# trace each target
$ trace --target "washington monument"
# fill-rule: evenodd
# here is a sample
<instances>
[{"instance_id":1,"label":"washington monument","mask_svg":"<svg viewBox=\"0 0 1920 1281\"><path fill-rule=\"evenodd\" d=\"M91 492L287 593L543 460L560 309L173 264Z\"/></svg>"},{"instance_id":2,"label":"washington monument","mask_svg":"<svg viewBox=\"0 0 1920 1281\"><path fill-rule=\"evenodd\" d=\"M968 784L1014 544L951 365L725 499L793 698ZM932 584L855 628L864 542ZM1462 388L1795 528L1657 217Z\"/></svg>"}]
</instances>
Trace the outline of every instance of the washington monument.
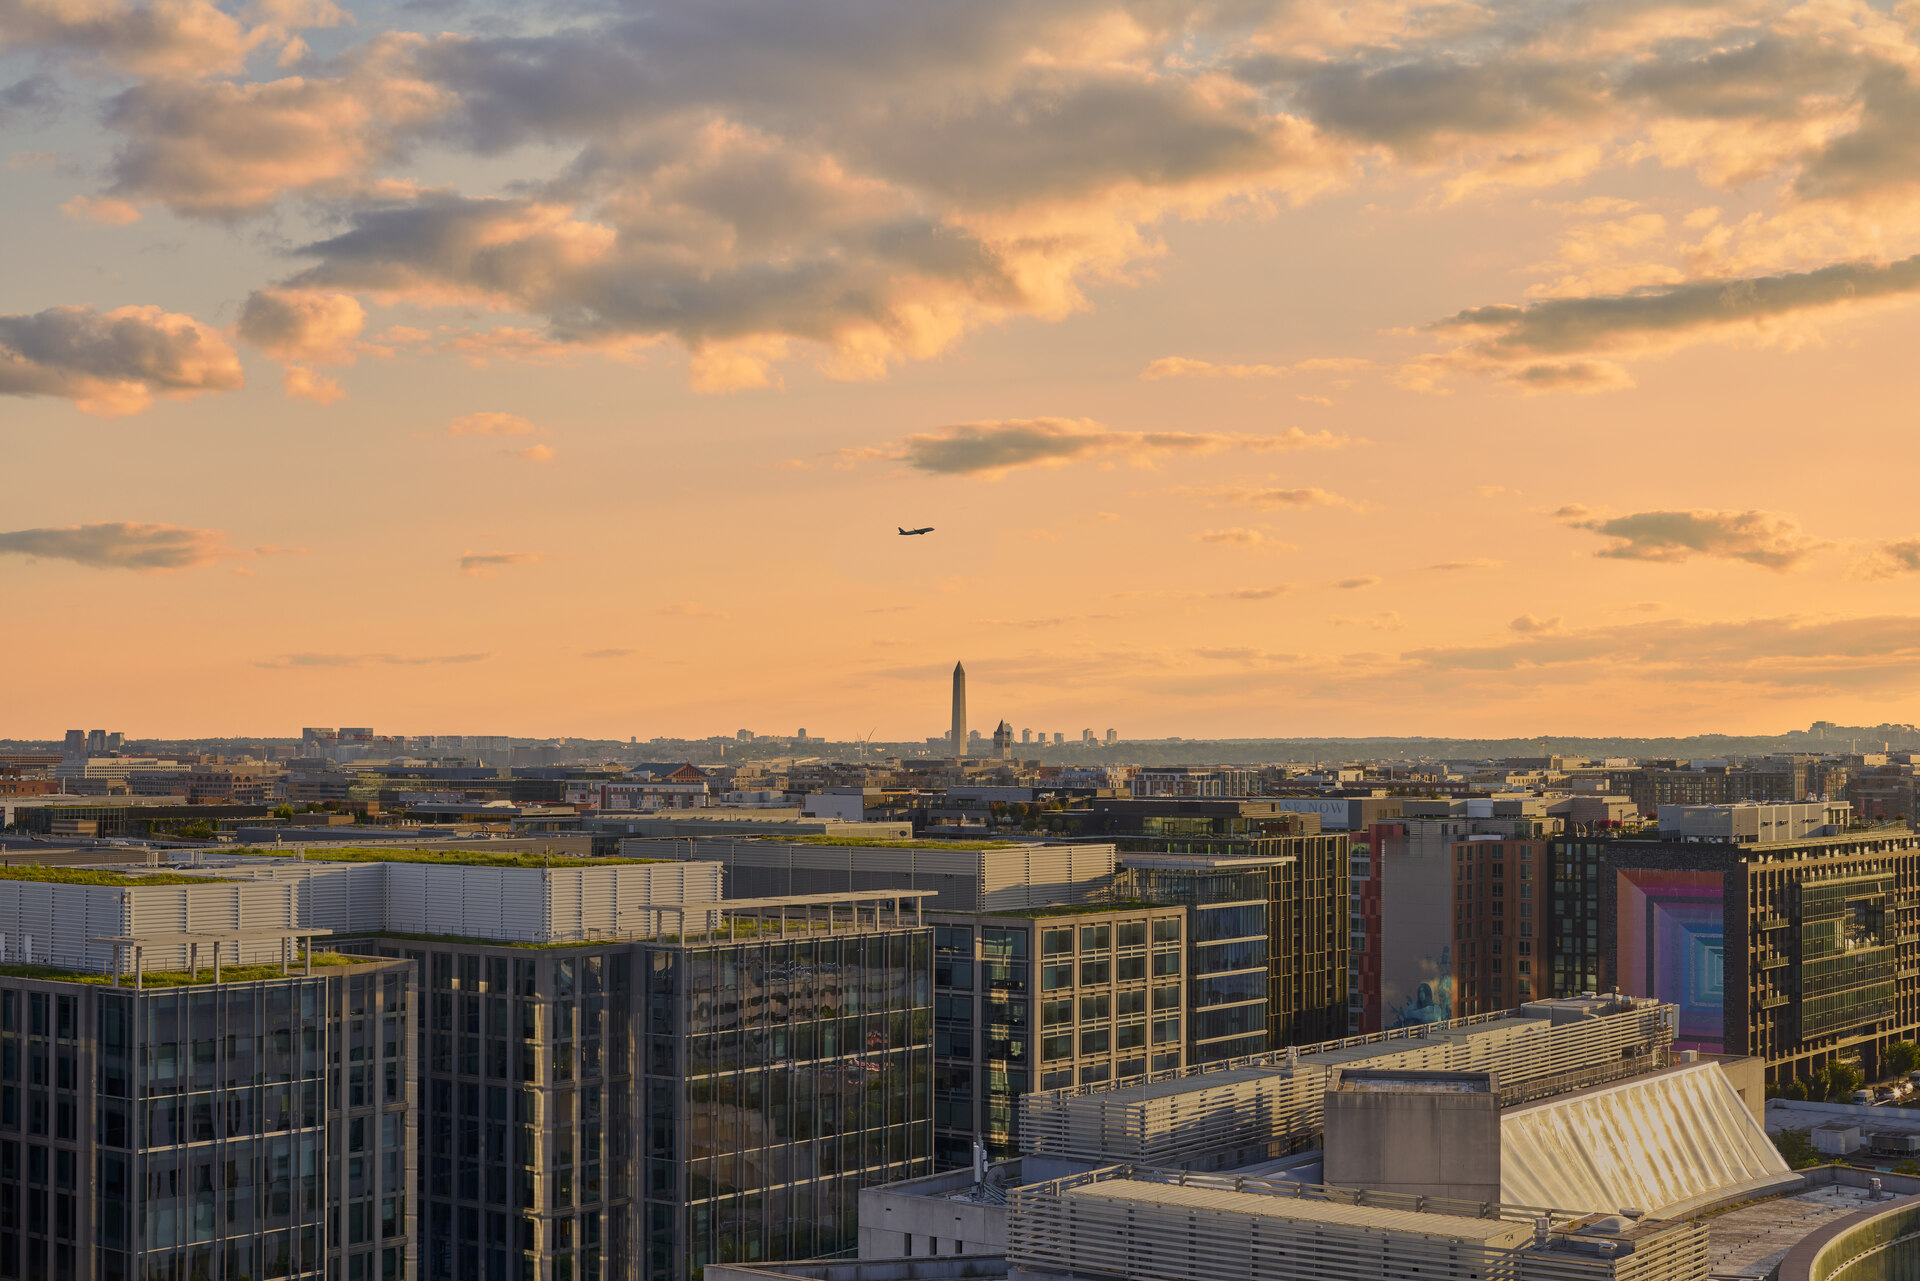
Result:
<instances>
[{"instance_id":1,"label":"washington monument","mask_svg":"<svg viewBox=\"0 0 1920 1281\"><path fill-rule=\"evenodd\" d=\"M966 675L962 664L957 662L953 673L952 692L951 753L956 760L967 756Z\"/></svg>"}]
</instances>

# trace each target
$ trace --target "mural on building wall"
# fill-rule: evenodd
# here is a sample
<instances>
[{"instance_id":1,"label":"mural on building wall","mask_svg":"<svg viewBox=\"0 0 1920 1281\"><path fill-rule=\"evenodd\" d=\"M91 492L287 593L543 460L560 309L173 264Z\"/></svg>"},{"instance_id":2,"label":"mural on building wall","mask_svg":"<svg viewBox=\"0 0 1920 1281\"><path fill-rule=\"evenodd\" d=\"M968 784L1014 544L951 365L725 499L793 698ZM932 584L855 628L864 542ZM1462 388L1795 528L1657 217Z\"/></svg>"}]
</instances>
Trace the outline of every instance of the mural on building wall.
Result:
<instances>
[{"instance_id":1,"label":"mural on building wall","mask_svg":"<svg viewBox=\"0 0 1920 1281\"><path fill-rule=\"evenodd\" d=\"M1438 957L1426 968L1431 977L1416 984L1405 1000L1384 1010L1383 1024L1386 1029L1441 1022L1452 1018L1453 993L1450 947L1442 947Z\"/></svg>"},{"instance_id":2,"label":"mural on building wall","mask_svg":"<svg viewBox=\"0 0 1920 1281\"><path fill-rule=\"evenodd\" d=\"M1626 993L1654 998L1677 1005L1680 1019L1674 1048L1724 1053L1724 883L1720 872L1659 869L1619 869L1618 874L1617 948L1619 985Z\"/></svg>"}]
</instances>

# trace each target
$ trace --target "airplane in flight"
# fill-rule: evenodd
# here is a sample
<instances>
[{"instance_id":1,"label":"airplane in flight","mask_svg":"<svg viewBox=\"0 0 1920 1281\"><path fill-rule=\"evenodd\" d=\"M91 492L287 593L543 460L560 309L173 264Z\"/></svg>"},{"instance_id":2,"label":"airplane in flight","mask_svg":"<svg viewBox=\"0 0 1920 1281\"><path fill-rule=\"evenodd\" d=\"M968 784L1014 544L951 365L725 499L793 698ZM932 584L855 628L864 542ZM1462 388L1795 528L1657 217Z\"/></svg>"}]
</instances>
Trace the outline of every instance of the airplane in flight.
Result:
<instances>
[{"instance_id":1,"label":"airplane in flight","mask_svg":"<svg viewBox=\"0 0 1920 1281\"><path fill-rule=\"evenodd\" d=\"M934 531L934 527L925 527L909 530L902 527L897 527L897 531L900 536L909 536L924 535Z\"/></svg>"}]
</instances>

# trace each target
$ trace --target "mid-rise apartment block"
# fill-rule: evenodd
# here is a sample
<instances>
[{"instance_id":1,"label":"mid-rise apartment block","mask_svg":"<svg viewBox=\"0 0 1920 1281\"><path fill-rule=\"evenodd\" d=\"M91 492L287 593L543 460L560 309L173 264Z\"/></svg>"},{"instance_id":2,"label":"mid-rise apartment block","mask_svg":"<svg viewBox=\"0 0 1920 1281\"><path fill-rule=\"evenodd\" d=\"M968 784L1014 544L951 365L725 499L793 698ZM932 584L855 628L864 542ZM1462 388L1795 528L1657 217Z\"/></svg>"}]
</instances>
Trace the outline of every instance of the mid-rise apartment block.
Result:
<instances>
[{"instance_id":1,"label":"mid-rise apartment block","mask_svg":"<svg viewBox=\"0 0 1920 1281\"><path fill-rule=\"evenodd\" d=\"M1320 832L1318 816L1291 811L1277 800L1134 799L1096 800L1090 826L1119 850L1123 867L1133 868L1139 855L1176 854L1214 858L1222 868L1231 859L1266 868L1268 990L1266 1044L1273 1047L1314 1042L1346 1033L1349 1021L1350 897L1349 834ZM1262 1047L1245 1040L1236 1047L1195 1048L1195 1058L1255 1052Z\"/></svg>"},{"instance_id":2,"label":"mid-rise apartment block","mask_svg":"<svg viewBox=\"0 0 1920 1281\"><path fill-rule=\"evenodd\" d=\"M1597 912L1597 987L1656 997L1678 1006L1678 1048L1762 1058L1773 1083L1802 1077L1831 1061L1855 1061L1877 1076L1885 1047L1920 1033L1920 838L1901 825L1780 841L1618 840L1596 843L1591 853L1561 860L1579 871L1583 908L1589 896Z\"/></svg>"},{"instance_id":3,"label":"mid-rise apartment block","mask_svg":"<svg viewBox=\"0 0 1920 1281\"><path fill-rule=\"evenodd\" d=\"M934 1149L939 1167L967 1166L977 1138L996 1161L1018 1153L1018 1097L1032 1090L1098 1083L1184 1066L1187 1029L1186 910L1138 903L1124 906L1042 908L996 913L928 913L934 932Z\"/></svg>"},{"instance_id":4,"label":"mid-rise apartment block","mask_svg":"<svg viewBox=\"0 0 1920 1281\"><path fill-rule=\"evenodd\" d=\"M1350 922L1358 994L1352 1031L1370 1033L1506 1008L1548 995L1546 952L1540 943L1551 901L1546 842L1562 824L1541 798L1471 798L1460 800L1407 800L1401 817L1380 822L1355 836Z\"/></svg>"}]
</instances>

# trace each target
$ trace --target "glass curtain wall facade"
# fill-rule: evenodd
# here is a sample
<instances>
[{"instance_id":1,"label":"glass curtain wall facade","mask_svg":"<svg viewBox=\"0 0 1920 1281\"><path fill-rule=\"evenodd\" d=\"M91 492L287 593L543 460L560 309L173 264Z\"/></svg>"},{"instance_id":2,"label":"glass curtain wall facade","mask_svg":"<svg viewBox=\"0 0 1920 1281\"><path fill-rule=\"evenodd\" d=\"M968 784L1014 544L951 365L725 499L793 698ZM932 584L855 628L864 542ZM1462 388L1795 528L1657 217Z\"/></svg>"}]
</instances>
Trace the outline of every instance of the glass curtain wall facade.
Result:
<instances>
[{"instance_id":1,"label":"glass curtain wall facade","mask_svg":"<svg viewBox=\"0 0 1920 1281\"><path fill-rule=\"evenodd\" d=\"M641 947L645 1015L645 1281L687 1281L707 1264L805 1258L855 1249L859 1188L931 1173L931 929L909 928L810 940Z\"/></svg>"},{"instance_id":2,"label":"glass curtain wall facade","mask_svg":"<svg viewBox=\"0 0 1920 1281\"><path fill-rule=\"evenodd\" d=\"M1162 852L1264 869L1267 880L1262 896L1268 905L1268 974L1266 1043L1258 1048L1315 1043L1345 1035L1348 1029L1351 945L1349 836L1345 833L1299 836L1185 832L1210 820L1187 817L1158 819L1148 817L1138 822L1153 835L1113 835L1124 868L1142 864L1135 856ZM1153 895L1129 890L1141 898Z\"/></svg>"},{"instance_id":3,"label":"glass curtain wall facade","mask_svg":"<svg viewBox=\"0 0 1920 1281\"><path fill-rule=\"evenodd\" d=\"M60 1281L404 1281L415 1274L408 1186L413 1168L410 973L405 964L365 963L284 978L137 990L94 982L0 977L0 1277Z\"/></svg>"},{"instance_id":4,"label":"glass curtain wall facade","mask_svg":"<svg viewBox=\"0 0 1920 1281\"><path fill-rule=\"evenodd\" d=\"M530 948L471 941L362 940L358 948L414 958L424 977L419 1005L421 1276L428 1281L687 1281L708 1263L802 1258L855 1248L858 1188L931 1172L932 930L914 927L845 929L783 941L639 941Z\"/></svg>"},{"instance_id":5,"label":"glass curtain wall facade","mask_svg":"<svg viewBox=\"0 0 1920 1281\"><path fill-rule=\"evenodd\" d=\"M1174 857L1148 864L1132 863L1125 870L1124 894L1147 902L1188 907L1186 1055L1189 1063L1202 1063L1261 1052L1269 1047L1271 911L1269 867L1262 863L1236 867L1231 860L1196 859L1191 868L1177 867Z\"/></svg>"},{"instance_id":6,"label":"glass curtain wall facade","mask_svg":"<svg viewBox=\"0 0 1920 1281\"><path fill-rule=\"evenodd\" d=\"M1549 942L1551 965L1551 997L1561 998L1599 990L1603 949L1600 934L1599 892L1603 865L1603 843L1589 840L1559 839L1549 844L1549 857L1552 869L1548 918L1552 932Z\"/></svg>"},{"instance_id":7,"label":"glass curtain wall facade","mask_svg":"<svg viewBox=\"0 0 1920 1281\"><path fill-rule=\"evenodd\" d=\"M1018 1098L1031 1090L1104 1082L1185 1065L1186 910L1137 904L1129 907L1039 909L1020 914L929 913L934 929L934 1148L937 1168L958 1168L970 1164L972 1141L978 1136L995 1162L1019 1155Z\"/></svg>"}]
</instances>

